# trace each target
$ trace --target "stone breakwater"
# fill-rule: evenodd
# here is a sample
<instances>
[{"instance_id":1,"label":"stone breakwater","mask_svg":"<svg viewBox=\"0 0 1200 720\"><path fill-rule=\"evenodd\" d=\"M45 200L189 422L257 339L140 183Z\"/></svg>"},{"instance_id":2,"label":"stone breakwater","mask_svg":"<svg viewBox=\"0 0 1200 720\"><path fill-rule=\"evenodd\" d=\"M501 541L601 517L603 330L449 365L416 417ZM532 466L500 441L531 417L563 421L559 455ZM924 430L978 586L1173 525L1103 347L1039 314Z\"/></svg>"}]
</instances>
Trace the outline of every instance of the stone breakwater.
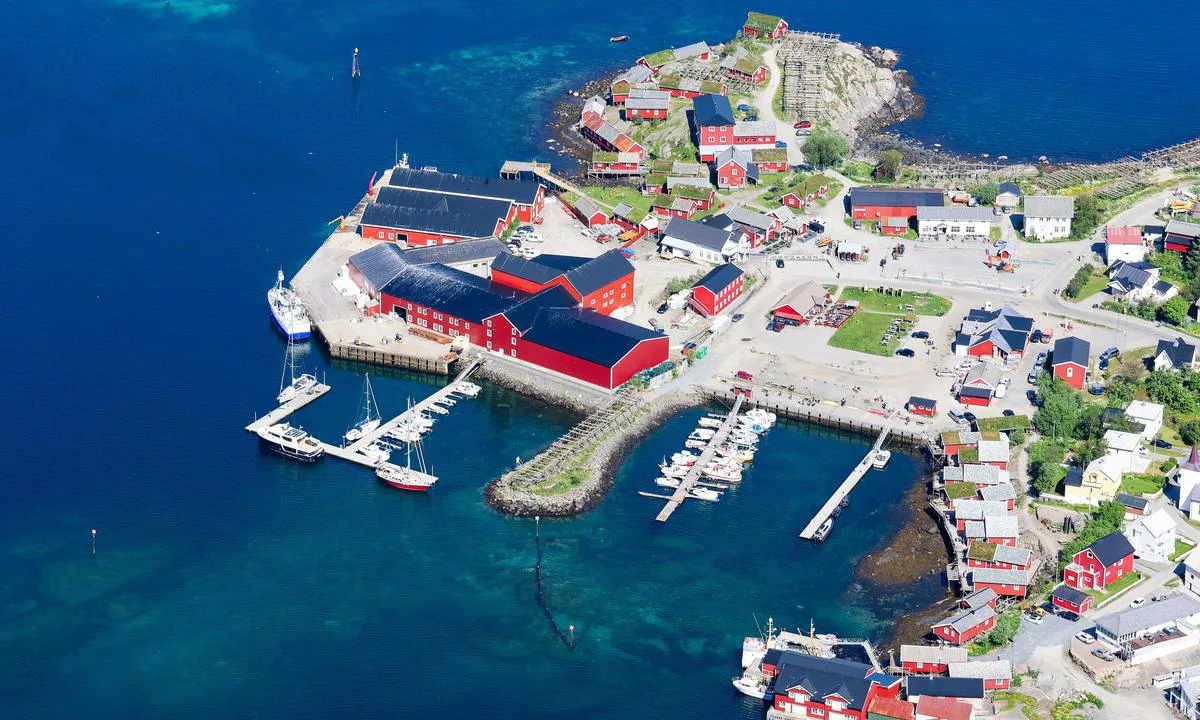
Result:
<instances>
[{"instance_id":1,"label":"stone breakwater","mask_svg":"<svg viewBox=\"0 0 1200 720\"><path fill-rule=\"evenodd\" d=\"M580 468L585 474L584 481L569 490L551 495L541 495L519 484L511 471L490 483L485 490L485 499L492 508L504 514L518 516L574 517L597 507L614 482L617 470L631 448L672 416L705 403L705 398L693 390L683 390L642 403L635 411L634 418L603 437L594 444ZM571 465L567 461L560 470L564 471Z\"/></svg>"}]
</instances>

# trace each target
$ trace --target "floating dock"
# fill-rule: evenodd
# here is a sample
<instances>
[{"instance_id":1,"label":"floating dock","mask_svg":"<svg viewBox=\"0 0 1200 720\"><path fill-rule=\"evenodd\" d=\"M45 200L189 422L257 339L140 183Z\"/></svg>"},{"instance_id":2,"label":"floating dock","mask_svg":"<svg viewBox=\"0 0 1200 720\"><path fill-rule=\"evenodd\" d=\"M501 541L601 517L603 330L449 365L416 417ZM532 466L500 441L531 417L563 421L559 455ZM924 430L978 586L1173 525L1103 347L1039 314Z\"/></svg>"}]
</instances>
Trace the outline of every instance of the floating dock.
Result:
<instances>
[{"instance_id":1,"label":"floating dock","mask_svg":"<svg viewBox=\"0 0 1200 720\"><path fill-rule=\"evenodd\" d=\"M890 431L890 421L884 426L871 449L864 458L853 470L801 532L800 537L807 540L812 540L818 529L854 488L871 468L873 460L882 447Z\"/></svg>"},{"instance_id":2,"label":"floating dock","mask_svg":"<svg viewBox=\"0 0 1200 720\"><path fill-rule=\"evenodd\" d=\"M685 501L692 489L699 483L702 470L712 459L715 454L716 447L723 443L737 423L738 412L746 396L740 394L734 399L734 403L725 421L709 441L699 458L682 481L656 518L657 522L666 522L674 511Z\"/></svg>"},{"instance_id":3,"label":"floating dock","mask_svg":"<svg viewBox=\"0 0 1200 720\"><path fill-rule=\"evenodd\" d=\"M245 430L256 433L261 429L279 423L305 406L319 398L329 391L331 387L323 383L319 383L308 390L246 426Z\"/></svg>"}]
</instances>

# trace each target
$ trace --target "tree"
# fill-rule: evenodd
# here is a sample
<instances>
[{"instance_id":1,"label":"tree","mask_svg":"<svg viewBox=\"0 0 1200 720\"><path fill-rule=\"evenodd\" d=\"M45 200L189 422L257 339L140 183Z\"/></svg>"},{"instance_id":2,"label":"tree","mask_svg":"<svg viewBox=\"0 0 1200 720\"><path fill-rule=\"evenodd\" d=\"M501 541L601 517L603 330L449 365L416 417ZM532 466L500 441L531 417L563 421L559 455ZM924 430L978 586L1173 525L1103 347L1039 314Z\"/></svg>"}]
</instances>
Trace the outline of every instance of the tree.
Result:
<instances>
[{"instance_id":1,"label":"tree","mask_svg":"<svg viewBox=\"0 0 1200 720\"><path fill-rule=\"evenodd\" d=\"M1046 438L1043 438L1032 444L1027 451L1029 463L1029 473L1034 487L1041 493L1052 493L1056 492L1058 484L1066 474L1066 468L1061 466L1067 452L1066 444Z\"/></svg>"},{"instance_id":2,"label":"tree","mask_svg":"<svg viewBox=\"0 0 1200 720\"><path fill-rule=\"evenodd\" d=\"M1095 520L1113 527L1119 529L1123 523L1125 512L1125 507L1120 503L1113 501L1101 502L1095 515Z\"/></svg>"},{"instance_id":3,"label":"tree","mask_svg":"<svg viewBox=\"0 0 1200 720\"><path fill-rule=\"evenodd\" d=\"M899 177L902 159L900 152L896 150L886 150L880 154L875 170L877 178L882 179L895 180Z\"/></svg>"},{"instance_id":4,"label":"tree","mask_svg":"<svg viewBox=\"0 0 1200 720\"><path fill-rule=\"evenodd\" d=\"M1098 439L1102 438L1105 431L1102 420L1105 407L1094 403L1084 403L1080 409L1075 429L1074 436L1079 439L1086 440Z\"/></svg>"},{"instance_id":5,"label":"tree","mask_svg":"<svg viewBox=\"0 0 1200 720\"><path fill-rule=\"evenodd\" d=\"M1074 198L1074 217L1072 221L1071 239L1081 239L1089 236L1103 218L1095 198L1091 193L1084 193Z\"/></svg>"},{"instance_id":6,"label":"tree","mask_svg":"<svg viewBox=\"0 0 1200 720\"><path fill-rule=\"evenodd\" d=\"M849 146L846 140L839 135L823 128L814 131L802 149L805 157L814 167L823 168L835 165L845 158L849 152Z\"/></svg>"},{"instance_id":7,"label":"tree","mask_svg":"<svg viewBox=\"0 0 1200 720\"><path fill-rule=\"evenodd\" d=\"M1194 394L1185 387L1180 373L1171 371L1155 371L1150 373L1145 382L1147 394L1152 401L1161 403L1180 413L1189 413L1194 411L1196 402Z\"/></svg>"},{"instance_id":8,"label":"tree","mask_svg":"<svg viewBox=\"0 0 1200 720\"><path fill-rule=\"evenodd\" d=\"M1190 445L1200 442L1200 420L1193 420L1182 425L1179 429L1179 435L1185 444Z\"/></svg>"},{"instance_id":9,"label":"tree","mask_svg":"<svg viewBox=\"0 0 1200 720\"><path fill-rule=\"evenodd\" d=\"M1039 376L1038 385L1038 394L1041 403L1033 418L1033 423L1038 432L1047 437L1062 438L1072 438L1077 429L1082 403L1082 399L1060 379L1047 373Z\"/></svg>"},{"instance_id":10,"label":"tree","mask_svg":"<svg viewBox=\"0 0 1200 720\"><path fill-rule=\"evenodd\" d=\"M1102 437L1092 437L1080 444L1075 453L1078 464L1085 467L1093 461L1103 456L1107 451L1107 444Z\"/></svg>"},{"instance_id":11,"label":"tree","mask_svg":"<svg viewBox=\"0 0 1200 720\"><path fill-rule=\"evenodd\" d=\"M1183 270L1191 276L1195 276L1200 268L1200 245L1193 243L1186 254L1181 258L1181 263Z\"/></svg>"},{"instance_id":12,"label":"tree","mask_svg":"<svg viewBox=\"0 0 1200 720\"><path fill-rule=\"evenodd\" d=\"M978 186L974 189L974 193L978 199L980 205L993 205L999 192L998 185L994 182L989 182Z\"/></svg>"},{"instance_id":13,"label":"tree","mask_svg":"<svg viewBox=\"0 0 1200 720\"><path fill-rule=\"evenodd\" d=\"M1132 380L1125 377L1120 377L1109 382L1106 387L1106 392L1108 404L1113 407L1123 406L1135 397L1138 387L1137 383ZM1117 417L1125 418L1124 414Z\"/></svg>"},{"instance_id":14,"label":"tree","mask_svg":"<svg viewBox=\"0 0 1200 720\"><path fill-rule=\"evenodd\" d=\"M1189 308L1189 304L1185 298L1179 295L1176 295L1163 303L1159 309L1159 313L1163 320L1175 325L1182 325L1187 317ZM1192 249L1200 247L1200 244L1195 244Z\"/></svg>"}]
</instances>

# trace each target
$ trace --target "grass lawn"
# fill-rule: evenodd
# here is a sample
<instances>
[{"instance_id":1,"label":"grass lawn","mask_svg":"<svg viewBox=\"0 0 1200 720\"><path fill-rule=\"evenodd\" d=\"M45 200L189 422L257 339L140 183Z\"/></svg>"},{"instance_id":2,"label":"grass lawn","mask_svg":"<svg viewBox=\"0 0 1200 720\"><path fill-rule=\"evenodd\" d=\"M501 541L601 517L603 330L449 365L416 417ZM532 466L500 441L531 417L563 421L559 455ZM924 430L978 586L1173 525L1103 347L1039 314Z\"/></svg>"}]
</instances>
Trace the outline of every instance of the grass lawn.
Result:
<instances>
[{"instance_id":1,"label":"grass lawn","mask_svg":"<svg viewBox=\"0 0 1200 720\"><path fill-rule=\"evenodd\" d=\"M859 311L837 330L829 340L830 346L881 356L891 356L893 345L898 344L899 336L893 338L892 342L886 345L880 344L884 334L890 327L895 315Z\"/></svg>"},{"instance_id":2,"label":"grass lawn","mask_svg":"<svg viewBox=\"0 0 1200 720\"><path fill-rule=\"evenodd\" d=\"M936 316L946 315L952 305L948 299L930 293L906 291L902 297L884 295L873 290L865 292L859 287L845 287L840 297L840 301L858 300L866 311L905 314L904 305L912 305L917 315Z\"/></svg>"},{"instance_id":3,"label":"grass lawn","mask_svg":"<svg viewBox=\"0 0 1200 720\"><path fill-rule=\"evenodd\" d=\"M1077 303L1089 298L1105 289L1108 283L1108 278L1103 272L1095 271L1089 278L1077 296L1073 298L1069 298L1070 301Z\"/></svg>"},{"instance_id":4,"label":"grass lawn","mask_svg":"<svg viewBox=\"0 0 1200 720\"><path fill-rule=\"evenodd\" d=\"M631 187L608 187L590 186L581 188L588 196L606 206L610 210L622 202L626 203L637 209L649 213L651 205L652 198L641 194L638 190Z\"/></svg>"},{"instance_id":5,"label":"grass lawn","mask_svg":"<svg viewBox=\"0 0 1200 720\"><path fill-rule=\"evenodd\" d=\"M1172 561L1176 561L1187 552L1191 550L1194 546L1187 543L1177 537L1175 541L1175 551L1168 557Z\"/></svg>"},{"instance_id":6,"label":"grass lawn","mask_svg":"<svg viewBox=\"0 0 1200 720\"><path fill-rule=\"evenodd\" d=\"M1127 589L1142 579L1141 573L1135 571L1127 575L1108 585L1105 590L1097 590L1085 588L1079 588L1090 595L1098 601L1103 601L1118 594Z\"/></svg>"},{"instance_id":7,"label":"grass lawn","mask_svg":"<svg viewBox=\"0 0 1200 720\"><path fill-rule=\"evenodd\" d=\"M1155 494L1161 490L1166 480L1165 476L1154 473L1124 473L1122 479L1120 489L1123 492L1134 495Z\"/></svg>"}]
</instances>

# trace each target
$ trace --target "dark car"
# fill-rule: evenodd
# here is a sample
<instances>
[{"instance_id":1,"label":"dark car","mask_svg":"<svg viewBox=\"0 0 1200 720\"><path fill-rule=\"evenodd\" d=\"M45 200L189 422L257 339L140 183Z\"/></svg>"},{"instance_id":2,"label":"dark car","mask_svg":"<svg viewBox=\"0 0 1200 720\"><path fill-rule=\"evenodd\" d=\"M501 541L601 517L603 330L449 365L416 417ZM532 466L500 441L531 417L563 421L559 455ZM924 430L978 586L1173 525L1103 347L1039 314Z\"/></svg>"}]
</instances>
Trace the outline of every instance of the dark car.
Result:
<instances>
[{"instance_id":1,"label":"dark car","mask_svg":"<svg viewBox=\"0 0 1200 720\"><path fill-rule=\"evenodd\" d=\"M1173 444L1161 439L1156 438L1152 442L1152 446L1163 449L1169 449L1173 448Z\"/></svg>"},{"instance_id":2,"label":"dark car","mask_svg":"<svg viewBox=\"0 0 1200 720\"><path fill-rule=\"evenodd\" d=\"M977 431L977 423L978 419L976 415L972 412L967 412L962 413L962 417L968 422L973 430Z\"/></svg>"},{"instance_id":3,"label":"dark car","mask_svg":"<svg viewBox=\"0 0 1200 720\"><path fill-rule=\"evenodd\" d=\"M785 263L783 259L779 258L778 257L775 261L775 265L777 268L781 268L781 269L785 267Z\"/></svg>"},{"instance_id":4,"label":"dark car","mask_svg":"<svg viewBox=\"0 0 1200 720\"><path fill-rule=\"evenodd\" d=\"M1035 329L1030 336L1030 343L1037 343L1041 342L1042 334L1042 330Z\"/></svg>"},{"instance_id":5,"label":"dark car","mask_svg":"<svg viewBox=\"0 0 1200 720\"><path fill-rule=\"evenodd\" d=\"M664 302L657 308L657 314L663 314L667 313L669 308L668 304Z\"/></svg>"},{"instance_id":6,"label":"dark car","mask_svg":"<svg viewBox=\"0 0 1200 720\"><path fill-rule=\"evenodd\" d=\"M1026 396L1031 405L1037 405L1037 391L1032 389L1031 389L1026 392Z\"/></svg>"},{"instance_id":7,"label":"dark car","mask_svg":"<svg viewBox=\"0 0 1200 720\"><path fill-rule=\"evenodd\" d=\"M1059 616L1069 622L1075 622L1079 621L1080 617L1077 613L1067 610L1059 612Z\"/></svg>"},{"instance_id":8,"label":"dark car","mask_svg":"<svg viewBox=\"0 0 1200 720\"><path fill-rule=\"evenodd\" d=\"M532 233L536 231L533 225L522 225L517 228L517 232L524 233Z\"/></svg>"},{"instance_id":9,"label":"dark car","mask_svg":"<svg viewBox=\"0 0 1200 720\"><path fill-rule=\"evenodd\" d=\"M910 337L917 339L928 339L930 334L926 331L917 331L912 333L911 333Z\"/></svg>"},{"instance_id":10,"label":"dark car","mask_svg":"<svg viewBox=\"0 0 1200 720\"><path fill-rule=\"evenodd\" d=\"M1006 409L1002 411L1002 415L1007 417L1011 417L1015 415L1014 411L1010 409Z\"/></svg>"},{"instance_id":11,"label":"dark car","mask_svg":"<svg viewBox=\"0 0 1200 720\"><path fill-rule=\"evenodd\" d=\"M773 321L767 325L767 330L774 332L781 332L785 324L777 321Z\"/></svg>"},{"instance_id":12,"label":"dark car","mask_svg":"<svg viewBox=\"0 0 1200 720\"><path fill-rule=\"evenodd\" d=\"M1118 357L1120 355L1120 351L1116 346L1107 348L1100 356L1100 359L1106 360Z\"/></svg>"},{"instance_id":13,"label":"dark car","mask_svg":"<svg viewBox=\"0 0 1200 720\"><path fill-rule=\"evenodd\" d=\"M1096 648L1091 651L1092 655L1100 659L1105 659L1106 655L1107 655L1106 651L1100 648Z\"/></svg>"},{"instance_id":14,"label":"dark car","mask_svg":"<svg viewBox=\"0 0 1200 720\"><path fill-rule=\"evenodd\" d=\"M736 313L731 316L731 322L740 322L745 317L743 313Z\"/></svg>"},{"instance_id":15,"label":"dark car","mask_svg":"<svg viewBox=\"0 0 1200 720\"><path fill-rule=\"evenodd\" d=\"M910 358L915 356L915 351L911 349L907 348L902 348L895 351L895 355L906 357Z\"/></svg>"}]
</instances>

